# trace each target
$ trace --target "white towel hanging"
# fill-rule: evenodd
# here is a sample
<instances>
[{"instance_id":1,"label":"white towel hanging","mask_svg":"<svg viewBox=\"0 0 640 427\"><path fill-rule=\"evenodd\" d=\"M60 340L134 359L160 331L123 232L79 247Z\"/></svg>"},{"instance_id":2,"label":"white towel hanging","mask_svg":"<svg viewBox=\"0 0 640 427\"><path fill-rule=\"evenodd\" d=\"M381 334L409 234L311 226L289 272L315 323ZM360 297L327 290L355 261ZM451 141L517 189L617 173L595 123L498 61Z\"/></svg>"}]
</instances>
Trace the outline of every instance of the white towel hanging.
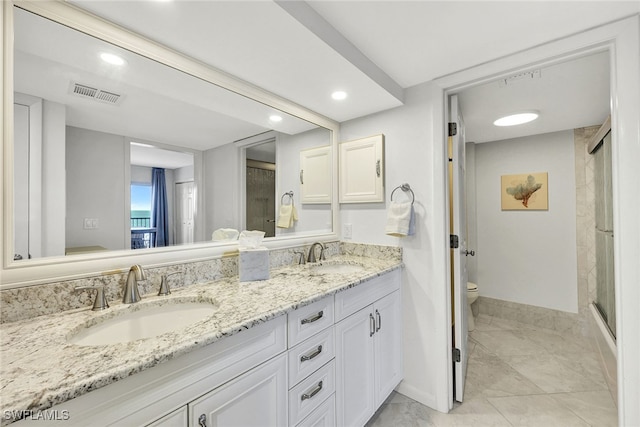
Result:
<instances>
[{"instance_id":1,"label":"white towel hanging","mask_svg":"<svg viewBox=\"0 0 640 427\"><path fill-rule=\"evenodd\" d=\"M397 237L405 237L411 235L415 232L415 221L413 207L413 202L399 202L391 201L388 209L387 218L387 222L385 228L385 234Z\"/></svg>"}]
</instances>

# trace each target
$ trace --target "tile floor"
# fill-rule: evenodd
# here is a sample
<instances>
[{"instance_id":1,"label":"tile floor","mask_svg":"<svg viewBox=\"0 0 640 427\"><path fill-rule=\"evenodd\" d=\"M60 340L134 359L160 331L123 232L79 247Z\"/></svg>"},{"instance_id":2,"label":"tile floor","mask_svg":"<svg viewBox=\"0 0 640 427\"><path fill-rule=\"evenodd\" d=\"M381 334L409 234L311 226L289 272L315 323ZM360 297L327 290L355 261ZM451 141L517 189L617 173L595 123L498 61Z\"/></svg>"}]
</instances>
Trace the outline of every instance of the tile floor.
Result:
<instances>
[{"instance_id":1,"label":"tile floor","mask_svg":"<svg viewBox=\"0 0 640 427\"><path fill-rule=\"evenodd\" d=\"M453 410L446 414L433 410L400 394L394 392L368 423L367 427L480 426L530 426L534 427L571 426L617 426L617 414L614 402L603 377L597 357L588 341L529 325L480 314L476 320L476 328L469 336L469 359L464 400L462 404L456 403Z\"/></svg>"}]
</instances>

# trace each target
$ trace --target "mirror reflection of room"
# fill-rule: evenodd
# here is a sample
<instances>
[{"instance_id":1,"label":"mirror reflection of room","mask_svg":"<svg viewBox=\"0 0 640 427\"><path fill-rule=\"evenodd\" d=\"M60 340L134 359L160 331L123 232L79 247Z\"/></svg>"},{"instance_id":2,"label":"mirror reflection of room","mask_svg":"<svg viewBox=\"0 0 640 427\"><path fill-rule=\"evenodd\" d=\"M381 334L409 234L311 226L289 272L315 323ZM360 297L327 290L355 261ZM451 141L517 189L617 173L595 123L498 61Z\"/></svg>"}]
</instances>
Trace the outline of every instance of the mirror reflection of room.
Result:
<instances>
[{"instance_id":1,"label":"mirror reflection of room","mask_svg":"<svg viewBox=\"0 0 640 427\"><path fill-rule=\"evenodd\" d=\"M268 237L332 230L330 204L306 206L307 211L296 225L287 229L275 229L279 192L291 191L299 194L299 152L312 146L326 146L332 140L330 131L177 70L15 7L15 57L14 74L15 158L13 227L15 260L134 249L143 249L212 241L212 233L221 227L264 230ZM249 217L240 200L244 200L246 191L240 157L245 152L238 142L265 133L275 134L282 149L279 160L267 161L279 165L270 172L273 187L251 190L270 200L259 210L255 205ZM166 200L161 205L148 201L138 209L137 193L153 193L152 176L164 173ZM188 156L185 164L166 164L153 156L163 152L170 162ZM270 120L275 114L282 119L277 122Z\"/></svg>"}]
</instances>

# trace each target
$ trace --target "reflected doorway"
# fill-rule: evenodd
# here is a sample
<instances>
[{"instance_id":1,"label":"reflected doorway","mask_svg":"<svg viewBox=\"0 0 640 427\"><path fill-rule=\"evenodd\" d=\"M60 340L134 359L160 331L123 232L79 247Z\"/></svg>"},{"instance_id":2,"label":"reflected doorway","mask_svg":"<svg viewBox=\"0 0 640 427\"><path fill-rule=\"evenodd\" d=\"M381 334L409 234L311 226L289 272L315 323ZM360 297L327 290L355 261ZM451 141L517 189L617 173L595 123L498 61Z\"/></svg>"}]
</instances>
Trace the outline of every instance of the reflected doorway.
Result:
<instances>
[{"instance_id":1,"label":"reflected doorway","mask_svg":"<svg viewBox=\"0 0 640 427\"><path fill-rule=\"evenodd\" d=\"M251 230L260 230L265 232L265 237L275 237L275 211L276 175L275 152L275 141L269 141L247 148L246 152L246 229Z\"/></svg>"}]
</instances>

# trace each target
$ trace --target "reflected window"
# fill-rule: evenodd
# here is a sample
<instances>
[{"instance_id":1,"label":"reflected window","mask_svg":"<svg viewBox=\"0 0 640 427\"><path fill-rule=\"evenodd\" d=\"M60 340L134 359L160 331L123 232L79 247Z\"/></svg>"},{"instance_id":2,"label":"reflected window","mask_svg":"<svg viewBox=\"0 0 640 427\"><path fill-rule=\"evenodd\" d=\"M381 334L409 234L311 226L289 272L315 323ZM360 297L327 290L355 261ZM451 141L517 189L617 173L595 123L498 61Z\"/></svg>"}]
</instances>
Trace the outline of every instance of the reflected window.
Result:
<instances>
[{"instance_id":1,"label":"reflected window","mask_svg":"<svg viewBox=\"0 0 640 427\"><path fill-rule=\"evenodd\" d=\"M148 228L152 225L150 223L151 213L151 196L152 188L150 184L131 184L131 228Z\"/></svg>"}]
</instances>

